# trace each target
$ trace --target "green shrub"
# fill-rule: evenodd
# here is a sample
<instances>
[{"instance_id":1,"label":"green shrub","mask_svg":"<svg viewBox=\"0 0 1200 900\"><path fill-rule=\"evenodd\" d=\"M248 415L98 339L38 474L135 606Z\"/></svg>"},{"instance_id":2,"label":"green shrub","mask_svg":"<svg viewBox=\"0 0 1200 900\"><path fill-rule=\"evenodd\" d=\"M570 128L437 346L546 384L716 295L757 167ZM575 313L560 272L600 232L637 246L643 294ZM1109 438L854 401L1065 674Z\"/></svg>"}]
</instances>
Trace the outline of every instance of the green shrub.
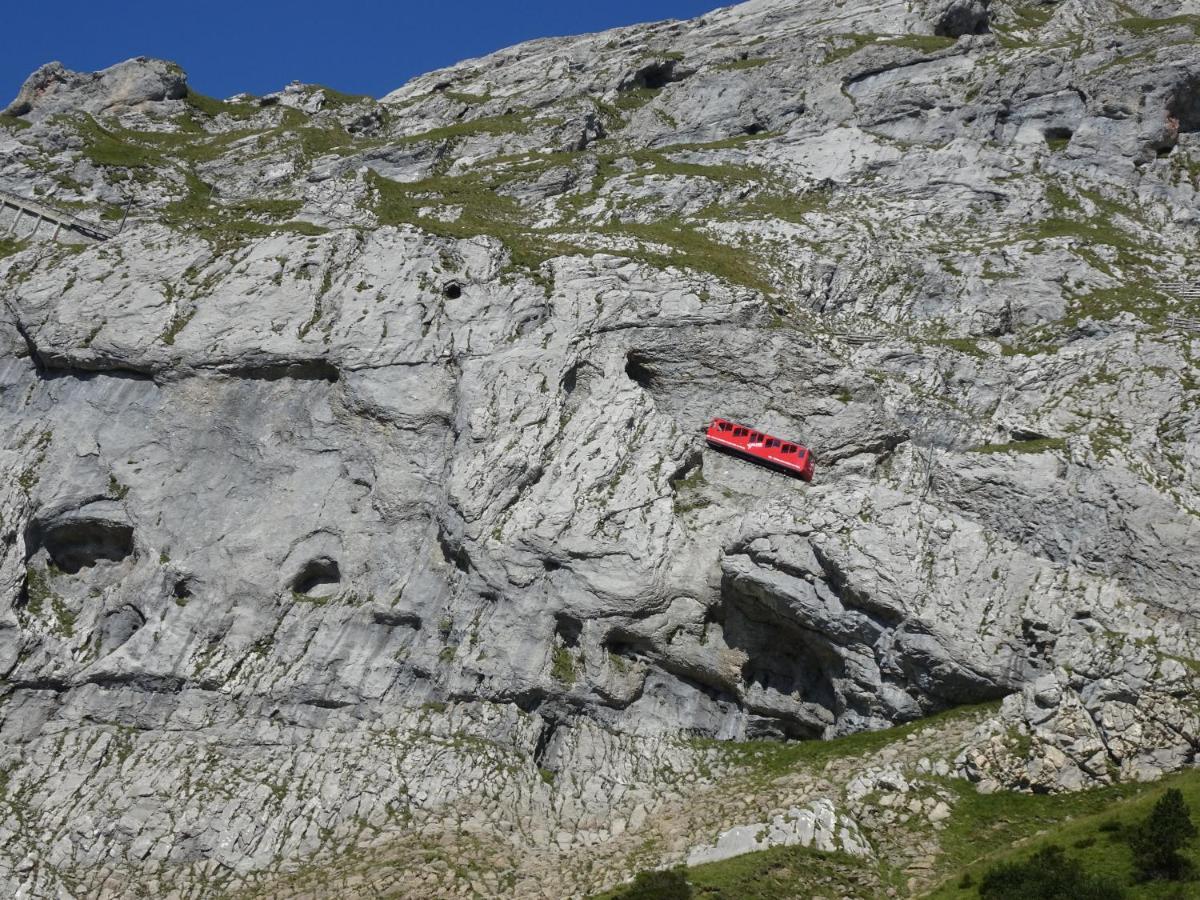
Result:
<instances>
[{"instance_id":1,"label":"green shrub","mask_svg":"<svg viewBox=\"0 0 1200 900\"><path fill-rule=\"evenodd\" d=\"M685 871L680 868L666 871L641 871L629 887L615 894L613 900L688 900L694 895L687 880Z\"/></svg>"},{"instance_id":2,"label":"green shrub","mask_svg":"<svg viewBox=\"0 0 1200 900\"><path fill-rule=\"evenodd\" d=\"M980 882L979 895L983 900L1121 900L1126 894L1122 887L1106 879L1088 874L1078 860L1066 858L1061 847L1052 845L1040 850L1026 861L997 864L987 871Z\"/></svg>"},{"instance_id":3,"label":"green shrub","mask_svg":"<svg viewBox=\"0 0 1200 900\"><path fill-rule=\"evenodd\" d=\"M576 669L574 660L569 650L564 647L556 647L553 654L551 675L558 681L567 685L573 684L576 679Z\"/></svg>"},{"instance_id":4,"label":"green shrub","mask_svg":"<svg viewBox=\"0 0 1200 900\"><path fill-rule=\"evenodd\" d=\"M1178 880L1190 874L1191 863L1178 853L1196 837L1197 830L1182 794L1178 789L1168 789L1157 802L1146 820L1130 831L1128 838L1134 857L1134 863L1140 877L1145 880L1163 879Z\"/></svg>"}]
</instances>

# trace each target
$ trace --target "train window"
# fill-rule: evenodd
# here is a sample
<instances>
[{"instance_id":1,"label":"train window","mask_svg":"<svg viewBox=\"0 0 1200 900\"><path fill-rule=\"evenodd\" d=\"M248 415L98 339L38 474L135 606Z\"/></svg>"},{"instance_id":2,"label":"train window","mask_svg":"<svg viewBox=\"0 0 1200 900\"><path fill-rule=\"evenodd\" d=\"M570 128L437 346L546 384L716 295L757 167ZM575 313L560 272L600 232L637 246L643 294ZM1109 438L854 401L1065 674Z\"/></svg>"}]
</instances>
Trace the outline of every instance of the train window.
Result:
<instances>
[{"instance_id":1,"label":"train window","mask_svg":"<svg viewBox=\"0 0 1200 900\"><path fill-rule=\"evenodd\" d=\"M770 439L766 442L768 447L779 447L781 442L777 439Z\"/></svg>"},{"instance_id":2,"label":"train window","mask_svg":"<svg viewBox=\"0 0 1200 900\"><path fill-rule=\"evenodd\" d=\"M735 428L734 432L734 436L742 436L746 434L745 429L741 428Z\"/></svg>"},{"instance_id":3,"label":"train window","mask_svg":"<svg viewBox=\"0 0 1200 900\"><path fill-rule=\"evenodd\" d=\"M718 426L721 431L728 431L731 426L726 422L719 422Z\"/></svg>"},{"instance_id":4,"label":"train window","mask_svg":"<svg viewBox=\"0 0 1200 900\"><path fill-rule=\"evenodd\" d=\"M782 448L782 452L787 453L792 453L796 452L796 448L794 445L786 444Z\"/></svg>"}]
</instances>

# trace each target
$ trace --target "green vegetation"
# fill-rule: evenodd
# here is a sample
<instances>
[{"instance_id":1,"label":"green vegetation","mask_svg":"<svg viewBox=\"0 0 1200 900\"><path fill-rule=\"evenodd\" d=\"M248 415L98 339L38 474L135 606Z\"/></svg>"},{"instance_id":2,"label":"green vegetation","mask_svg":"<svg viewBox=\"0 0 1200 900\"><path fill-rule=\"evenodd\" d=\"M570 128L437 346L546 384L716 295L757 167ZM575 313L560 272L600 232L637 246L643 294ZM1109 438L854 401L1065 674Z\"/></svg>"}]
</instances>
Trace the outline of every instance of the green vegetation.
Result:
<instances>
[{"instance_id":1,"label":"green vegetation","mask_svg":"<svg viewBox=\"0 0 1200 900\"><path fill-rule=\"evenodd\" d=\"M186 104L196 112L211 118L224 114L236 119L246 119L257 114L261 110L256 104L247 102L229 103L190 90L185 99Z\"/></svg>"},{"instance_id":2,"label":"green vegetation","mask_svg":"<svg viewBox=\"0 0 1200 900\"><path fill-rule=\"evenodd\" d=\"M569 685L574 684L577 676L575 661L570 651L565 647L555 647L553 654L551 672L552 677L564 684Z\"/></svg>"},{"instance_id":3,"label":"green vegetation","mask_svg":"<svg viewBox=\"0 0 1200 900\"><path fill-rule=\"evenodd\" d=\"M1026 861L1002 863L990 869L983 878L978 895L985 900L1120 900L1126 895L1121 887L1109 879L1089 874L1078 860L1065 858L1062 847L1053 845L1043 848Z\"/></svg>"},{"instance_id":4,"label":"green vegetation","mask_svg":"<svg viewBox=\"0 0 1200 900\"><path fill-rule=\"evenodd\" d=\"M541 264L553 256L596 252L560 239L554 230L532 228L518 202L500 191L504 186L534 177L551 167L575 165L578 155L565 153L496 160L471 172L453 176L437 175L412 183L397 183L372 172L367 176L377 195L374 212L382 224L414 224L429 232L447 237L468 238L487 235L500 239L511 253L510 268L527 272L539 280ZM718 211L712 210L695 220L672 217L649 223L614 223L599 227L580 225L578 230L606 237L632 239L635 248L622 243L604 250L660 267L673 266L707 272L730 282L765 291L773 289L756 259L744 249L718 241L704 232L705 219ZM760 169L726 164L708 165L677 161L665 150L600 156L598 178L604 180L623 174L618 159L637 165L636 175L703 177L724 184L761 184L768 177ZM802 198L766 189L738 206L738 214L749 217L772 215L792 221L828 202L825 193ZM588 202L591 195L579 195L571 200L579 207ZM432 211L453 209L455 214L440 217Z\"/></svg>"},{"instance_id":5,"label":"green vegetation","mask_svg":"<svg viewBox=\"0 0 1200 900\"><path fill-rule=\"evenodd\" d=\"M595 900L739 900L777 900L781 898L834 897L851 897L861 900L883 895L869 889L869 876L862 861L841 853L830 853L799 847L782 847L691 868L639 873L632 883L597 896Z\"/></svg>"},{"instance_id":6,"label":"green vegetation","mask_svg":"<svg viewBox=\"0 0 1200 900\"><path fill-rule=\"evenodd\" d=\"M107 129L99 125L91 116L81 115L73 118L73 125L85 142L82 153L95 165L127 169L156 168L165 164L162 154L135 139L135 133L122 128Z\"/></svg>"},{"instance_id":7,"label":"green vegetation","mask_svg":"<svg viewBox=\"0 0 1200 900\"><path fill-rule=\"evenodd\" d=\"M1187 14L1178 16L1159 18L1137 17L1131 17L1118 20L1116 24L1138 36L1157 31L1175 27L1189 27L1196 35L1200 36L1200 15Z\"/></svg>"},{"instance_id":8,"label":"green vegetation","mask_svg":"<svg viewBox=\"0 0 1200 900\"><path fill-rule=\"evenodd\" d=\"M114 474L109 474L108 491L109 495L117 499L122 500L126 498L129 492L129 488L118 480Z\"/></svg>"},{"instance_id":9,"label":"green vegetation","mask_svg":"<svg viewBox=\"0 0 1200 900\"><path fill-rule=\"evenodd\" d=\"M686 900L694 896L685 870L679 869L660 871L647 871L638 873L631 885L602 896L613 900Z\"/></svg>"},{"instance_id":10,"label":"green vegetation","mask_svg":"<svg viewBox=\"0 0 1200 900\"><path fill-rule=\"evenodd\" d=\"M386 225L414 224L433 234L455 238L467 238L490 235L502 241L511 253L510 267L536 274L542 263L553 256L579 251L525 225L517 201L496 191L504 180L486 172L454 177L437 176L414 183L398 183L372 172L367 176L378 197L374 210L379 222ZM462 211L456 220L450 221L420 213L423 207L460 206Z\"/></svg>"},{"instance_id":11,"label":"green vegetation","mask_svg":"<svg viewBox=\"0 0 1200 900\"><path fill-rule=\"evenodd\" d=\"M442 92L443 96L454 101L468 105L479 105L490 100L490 95L477 94L447 90Z\"/></svg>"},{"instance_id":12,"label":"green vegetation","mask_svg":"<svg viewBox=\"0 0 1200 900\"><path fill-rule=\"evenodd\" d=\"M932 35L905 34L907 35L889 36L877 42L885 46L903 47L925 53L933 53L954 46L956 38Z\"/></svg>"},{"instance_id":13,"label":"green vegetation","mask_svg":"<svg viewBox=\"0 0 1200 900\"><path fill-rule=\"evenodd\" d=\"M337 90L324 85L314 85L315 90L324 94L325 100L322 109L334 110L363 103L378 104L377 99L369 95L348 93Z\"/></svg>"},{"instance_id":14,"label":"green vegetation","mask_svg":"<svg viewBox=\"0 0 1200 900\"><path fill-rule=\"evenodd\" d=\"M1182 850L1193 842L1197 835L1197 829L1191 818L1189 809L1180 790L1170 788L1157 802L1146 819L1130 832L1129 841L1135 867L1140 880L1180 880L1194 868L1191 860L1181 854Z\"/></svg>"},{"instance_id":15,"label":"green vegetation","mask_svg":"<svg viewBox=\"0 0 1200 900\"><path fill-rule=\"evenodd\" d=\"M195 307L183 310L177 310L161 336L161 340L165 345L172 346L177 336L195 315L196 311Z\"/></svg>"},{"instance_id":16,"label":"green vegetation","mask_svg":"<svg viewBox=\"0 0 1200 900\"><path fill-rule=\"evenodd\" d=\"M59 571L51 563L48 571L30 566L26 570L24 595L25 599L24 612L31 616L41 618L47 611L52 615L51 630L61 637L69 638L73 636L76 616L67 606L65 600L53 590L50 584L50 576Z\"/></svg>"},{"instance_id":17,"label":"green vegetation","mask_svg":"<svg viewBox=\"0 0 1200 900\"><path fill-rule=\"evenodd\" d=\"M252 237L264 236L281 231L310 235L322 234L327 230L303 221L279 221L299 210L300 202L289 200L248 200L229 203L219 203L213 200L211 186L189 171L185 175L188 192L184 197L165 206L162 212L162 220L169 225L196 231L220 250Z\"/></svg>"},{"instance_id":18,"label":"green vegetation","mask_svg":"<svg viewBox=\"0 0 1200 900\"><path fill-rule=\"evenodd\" d=\"M1048 437L1000 444L984 444L971 448L971 452L982 453L1040 453L1056 451L1065 451L1067 447L1066 438L1052 438Z\"/></svg>"},{"instance_id":19,"label":"green vegetation","mask_svg":"<svg viewBox=\"0 0 1200 900\"><path fill-rule=\"evenodd\" d=\"M516 114L506 114L497 116L483 117L433 129L429 131L407 136L394 143L401 145L426 142L442 141L479 134L488 134L523 133L529 129L524 117Z\"/></svg>"},{"instance_id":20,"label":"green vegetation","mask_svg":"<svg viewBox=\"0 0 1200 900\"><path fill-rule=\"evenodd\" d=\"M0 115L0 128L5 128L11 130L23 130L31 127L30 123L23 119L9 115Z\"/></svg>"},{"instance_id":21,"label":"green vegetation","mask_svg":"<svg viewBox=\"0 0 1200 900\"><path fill-rule=\"evenodd\" d=\"M709 272L726 281L744 285L765 292L770 292L772 288L756 259L741 249L718 241L708 236L696 225L679 218L670 218L647 224L632 223L603 229L606 233L632 235L644 241L667 245L670 249L667 253L649 249L638 252L635 258L660 268L675 266Z\"/></svg>"},{"instance_id":22,"label":"green vegetation","mask_svg":"<svg viewBox=\"0 0 1200 900\"><path fill-rule=\"evenodd\" d=\"M1200 772L1185 771L1155 784L1124 784L1085 792L1050 795L1013 794L1005 792L983 795L963 785L948 828L942 835L946 879L928 896L934 900L971 900L1019 896L1014 894L982 894L979 889L986 881L988 873L1016 863L1028 862L1046 848L1063 847L1063 866L1075 863L1096 883L1115 885L1133 900L1193 896L1176 883L1160 878L1147 879L1147 867L1158 873L1189 877L1200 857L1186 811L1200 802ZM1154 848L1148 856L1135 848L1148 846ZM1070 898L1094 896L1080 892ZM1157 851L1172 846L1170 853ZM1166 869L1157 867L1166 860Z\"/></svg>"},{"instance_id":23,"label":"green vegetation","mask_svg":"<svg viewBox=\"0 0 1200 900\"><path fill-rule=\"evenodd\" d=\"M46 604L51 601L54 595L49 585L47 573L40 569L31 566L26 569L25 584L25 594L26 600L25 609L30 615L40 616Z\"/></svg>"},{"instance_id":24,"label":"green vegetation","mask_svg":"<svg viewBox=\"0 0 1200 900\"><path fill-rule=\"evenodd\" d=\"M317 607L323 607L329 604L333 598L328 596L317 596L301 592L293 589L291 593L293 602L298 603L302 603Z\"/></svg>"},{"instance_id":25,"label":"green vegetation","mask_svg":"<svg viewBox=\"0 0 1200 900\"><path fill-rule=\"evenodd\" d=\"M16 253L25 248L25 241L15 240L5 238L0 238L0 259Z\"/></svg>"},{"instance_id":26,"label":"green vegetation","mask_svg":"<svg viewBox=\"0 0 1200 900\"><path fill-rule=\"evenodd\" d=\"M69 638L74 635L74 627L77 616L66 605L64 600L56 594L50 596L51 609L55 619L53 629L60 637Z\"/></svg>"},{"instance_id":27,"label":"green vegetation","mask_svg":"<svg viewBox=\"0 0 1200 900\"><path fill-rule=\"evenodd\" d=\"M177 172L181 176L187 193L163 209L162 220L174 227L196 231L221 250L248 238L285 230L310 235L324 233L324 229L306 222L286 221L300 209L300 201L289 199L259 199L224 202L215 199L213 188L198 175L197 166L220 157L233 143L253 136L259 146L274 141L293 141L298 145L303 158L311 158L350 144L352 138L339 128L317 128L304 125L305 116L289 108L280 114L280 125L263 131L254 128L209 134L189 115L178 118L179 132L138 132L113 124L102 125L89 115L74 115L67 120L84 141L83 154L95 165L124 171L127 177L144 181L161 172ZM242 120L262 111L250 104L231 104L190 93L186 103L197 113L207 117L225 113ZM119 216L122 211L114 210L111 215Z\"/></svg>"},{"instance_id":28,"label":"green vegetation","mask_svg":"<svg viewBox=\"0 0 1200 900\"><path fill-rule=\"evenodd\" d=\"M935 874L942 881L925 896L938 900L1106 900L1124 897L1136 900L1193 896L1162 876L1187 877L1200 857L1186 806L1200 802L1200 772L1188 771L1167 778L1164 785L1126 784L1082 792L1049 795L1000 791L986 795L960 779L937 779L954 797L951 816L936 837L941 848ZM641 873L635 881L600 895L605 900L663 896L706 898L760 898L824 896L883 897L906 876L879 863L795 847L771 849L693 868ZM765 778L776 779L802 766L819 771L828 761L849 760L874 752L931 723L924 721L900 727L841 739L777 745L735 745L734 751ZM943 719L977 712L979 708L942 714ZM702 742L720 749L720 742Z\"/></svg>"},{"instance_id":29,"label":"green vegetation","mask_svg":"<svg viewBox=\"0 0 1200 900\"><path fill-rule=\"evenodd\" d=\"M918 730L961 718L973 717L997 709L998 701L976 705L959 707L890 729L863 732L828 740L726 742L699 738L694 742L697 746L717 750L728 762L751 771L757 781L769 781L800 768L818 771L831 761L870 754L907 737Z\"/></svg>"},{"instance_id":30,"label":"green vegetation","mask_svg":"<svg viewBox=\"0 0 1200 900\"><path fill-rule=\"evenodd\" d=\"M954 45L956 39L942 36L909 34L899 35L887 35L875 33L847 33L834 36L837 44L825 58L824 63L828 64L849 57L869 45L906 48L925 54L932 53L945 49Z\"/></svg>"},{"instance_id":31,"label":"green vegetation","mask_svg":"<svg viewBox=\"0 0 1200 900\"><path fill-rule=\"evenodd\" d=\"M622 112L631 112L645 105L661 92L661 88L638 87L622 91L614 102L615 108Z\"/></svg>"},{"instance_id":32,"label":"green vegetation","mask_svg":"<svg viewBox=\"0 0 1200 900\"><path fill-rule=\"evenodd\" d=\"M1069 239L1072 252L1115 284L1109 287L1067 290L1070 306L1062 324L1067 328L1085 319L1108 320L1123 312L1130 312L1148 324L1160 326L1171 306L1171 299L1158 287L1156 267L1151 253L1157 229L1144 220L1139 208L1092 189L1082 188L1069 192L1057 184L1047 185L1045 197L1052 210L1051 215L1026 227L1017 234L1018 238L1033 242L1029 249L1039 253L1042 241Z\"/></svg>"},{"instance_id":33,"label":"green vegetation","mask_svg":"<svg viewBox=\"0 0 1200 900\"><path fill-rule=\"evenodd\" d=\"M682 477L673 478L669 483L674 496L674 508L677 515L710 506L711 500L701 493L701 489L707 485L702 466L697 465Z\"/></svg>"},{"instance_id":34,"label":"green vegetation","mask_svg":"<svg viewBox=\"0 0 1200 900\"><path fill-rule=\"evenodd\" d=\"M969 337L934 338L936 343L963 354L982 359L989 355L978 345L978 339Z\"/></svg>"},{"instance_id":35,"label":"green vegetation","mask_svg":"<svg viewBox=\"0 0 1200 900\"><path fill-rule=\"evenodd\" d=\"M714 67L716 71L734 71L751 69L767 65L775 61L775 59L770 57L754 57L728 61L720 64Z\"/></svg>"},{"instance_id":36,"label":"green vegetation","mask_svg":"<svg viewBox=\"0 0 1200 900\"><path fill-rule=\"evenodd\" d=\"M1011 13L1017 27L1021 30L1037 30L1047 24L1052 17L1056 8L1054 4L1047 4L1036 3L1012 7Z\"/></svg>"}]
</instances>

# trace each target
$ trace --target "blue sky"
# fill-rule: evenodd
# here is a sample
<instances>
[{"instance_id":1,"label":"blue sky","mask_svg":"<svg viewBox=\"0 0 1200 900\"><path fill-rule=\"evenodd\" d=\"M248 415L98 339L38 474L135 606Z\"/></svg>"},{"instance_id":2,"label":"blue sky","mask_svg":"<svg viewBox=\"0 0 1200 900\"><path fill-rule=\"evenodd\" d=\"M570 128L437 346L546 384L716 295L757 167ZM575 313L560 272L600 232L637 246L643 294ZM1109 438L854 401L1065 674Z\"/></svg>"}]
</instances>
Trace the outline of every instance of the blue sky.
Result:
<instances>
[{"instance_id":1,"label":"blue sky","mask_svg":"<svg viewBox=\"0 0 1200 900\"><path fill-rule=\"evenodd\" d=\"M522 0L438 0L385 2L381 0L198 0L188 3L141 0L40 0L17 3L7 15L5 50L0 56L0 108L13 97L28 74L40 64L57 59L72 69L88 72L139 54L176 60L189 74L189 83L197 91L222 98L240 91L267 93L293 80L325 84L343 91L381 96L417 74L536 37L577 33L666 18L689 18L728 4L733 0Z\"/></svg>"}]
</instances>

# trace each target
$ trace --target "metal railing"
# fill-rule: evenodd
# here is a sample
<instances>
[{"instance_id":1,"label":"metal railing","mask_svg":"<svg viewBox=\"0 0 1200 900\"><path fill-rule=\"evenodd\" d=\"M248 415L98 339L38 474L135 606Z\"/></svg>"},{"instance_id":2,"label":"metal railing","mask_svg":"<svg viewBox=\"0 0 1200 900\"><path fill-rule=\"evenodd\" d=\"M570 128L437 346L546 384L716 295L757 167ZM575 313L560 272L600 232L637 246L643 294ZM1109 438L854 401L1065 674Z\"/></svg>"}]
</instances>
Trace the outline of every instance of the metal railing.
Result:
<instances>
[{"instance_id":1,"label":"metal railing","mask_svg":"<svg viewBox=\"0 0 1200 900\"><path fill-rule=\"evenodd\" d=\"M57 239L62 229L68 229L95 241L104 241L115 237L116 233L48 205L41 201L17 195L0 189L0 237L18 236L28 238L36 235L44 222L49 222L55 227L51 239ZM22 218L27 216L34 218L33 228L25 235L19 235L19 225ZM12 215L6 226L3 221L3 212L8 209L13 210Z\"/></svg>"}]
</instances>

